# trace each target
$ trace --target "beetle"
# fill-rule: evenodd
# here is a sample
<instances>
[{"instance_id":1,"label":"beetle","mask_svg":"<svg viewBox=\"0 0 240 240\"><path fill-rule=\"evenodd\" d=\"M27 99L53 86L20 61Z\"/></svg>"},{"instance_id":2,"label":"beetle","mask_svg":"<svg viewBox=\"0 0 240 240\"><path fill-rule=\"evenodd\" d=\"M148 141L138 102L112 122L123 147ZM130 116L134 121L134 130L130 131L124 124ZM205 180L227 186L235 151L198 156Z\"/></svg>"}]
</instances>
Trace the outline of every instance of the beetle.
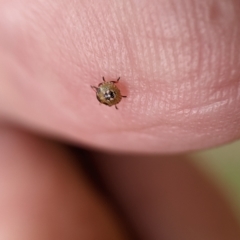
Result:
<instances>
[{"instance_id":1,"label":"beetle","mask_svg":"<svg viewBox=\"0 0 240 240\"><path fill-rule=\"evenodd\" d=\"M103 80L104 81L97 86L99 87L93 86L90 87L96 92L96 97L100 103L107 105L110 107L114 105L116 109L118 109L117 105L122 99L128 97L126 96L121 95L121 91L120 90L117 86L116 84L119 82L120 78L120 77L115 81L106 81L104 77L102 77Z\"/></svg>"}]
</instances>

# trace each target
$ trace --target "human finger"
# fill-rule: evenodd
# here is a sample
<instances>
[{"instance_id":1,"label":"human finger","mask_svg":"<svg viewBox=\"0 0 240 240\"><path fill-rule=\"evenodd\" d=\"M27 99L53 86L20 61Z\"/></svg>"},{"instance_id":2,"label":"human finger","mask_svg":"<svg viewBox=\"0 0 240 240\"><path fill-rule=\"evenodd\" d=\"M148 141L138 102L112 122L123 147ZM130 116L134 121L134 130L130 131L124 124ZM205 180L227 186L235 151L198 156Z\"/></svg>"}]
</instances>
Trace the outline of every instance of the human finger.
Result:
<instances>
[{"instance_id":1,"label":"human finger","mask_svg":"<svg viewBox=\"0 0 240 240\"><path fill-rule=\"evenodd\" d=\"M99 174L99 178L102 182L108 192L117 203L140 239L156 240L159 239L183 240L201 239L210 240L214 239L223 240L227 239L234 240L240 238L240 226L227 199L218 187L211 182L206 175L199 171L190 159L184 156L177 156L121 155L96 153L92 155L94 159L93 165Z\"/></svg>"},{"instance_id":2,"label":"human finger","mask_svg":"<svg viewBox=\"0 0 240 240\"><path fill-rule=\"evenodd\" d=\"M238 139L240 135L239 122L240 118L239 111L240 47L238 43L240 38L239 1L234 0L224 1L161 0L125 1L53 1L0 1L1 16L0 25L1 72L0 105L0 116L29 128L79 144L110 150L137 152L179 152L207 148ZM100 106L90 86L95 86L102 81L102 76L109 80L114 80L121 76L119 87L127 98L119 102L119 111L105 106Z\"/></svg>"},{"instance_id":3,"label":"human finger","mask_svg":"<svg viewBox=\"0 0 240 240\"><path fill-rule=\"evenodd\" d=\"M76 239L90 240L95 239L115 239L122 240L130 239L125 229L117 216L106 201L99 192L95 190L89 182L73 156L68 150L61 145L9 126L1 125L0 130L0 189L1 193L0 200L0 239L8 240L13 239L35 240L40 239L59 239L63 240Z\"/></svg>"}]
</instances>

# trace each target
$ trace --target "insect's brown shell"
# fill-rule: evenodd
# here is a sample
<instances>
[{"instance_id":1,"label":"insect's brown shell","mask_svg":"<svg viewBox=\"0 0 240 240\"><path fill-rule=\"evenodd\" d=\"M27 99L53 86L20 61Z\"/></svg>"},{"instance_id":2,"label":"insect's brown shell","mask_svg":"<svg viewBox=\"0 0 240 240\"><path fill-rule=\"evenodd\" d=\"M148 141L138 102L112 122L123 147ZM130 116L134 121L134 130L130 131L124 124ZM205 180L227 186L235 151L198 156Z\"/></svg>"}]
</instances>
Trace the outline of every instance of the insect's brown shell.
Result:
<instances>
[{"instance_id":1,"label":"insect's brown shell","mask_svg":"<svg viewBox=\"0 0 240 240\"><path fill-rule=\"evenodd\" d=\"M99 102L105 104L109 106L112 106L118 104L121 100L122 98L121 93L117 86L112 82L104 82L99 84L96 92L96 96ZM109 90L114 92L115 93L115 97L113 99L109 100L106 99L104 94Z\"/></svg>"}]
</instances>

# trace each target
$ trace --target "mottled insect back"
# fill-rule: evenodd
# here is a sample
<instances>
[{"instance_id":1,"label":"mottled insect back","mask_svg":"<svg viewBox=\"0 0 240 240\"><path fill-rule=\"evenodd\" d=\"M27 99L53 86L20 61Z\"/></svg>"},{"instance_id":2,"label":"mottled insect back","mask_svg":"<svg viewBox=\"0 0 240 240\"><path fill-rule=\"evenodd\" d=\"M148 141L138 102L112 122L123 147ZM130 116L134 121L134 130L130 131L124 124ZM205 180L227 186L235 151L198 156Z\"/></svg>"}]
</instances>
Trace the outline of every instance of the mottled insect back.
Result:
<instances>
[{"instance_id":1,"label":"mottled insect back","mask_svg":"<svg viewBox=\"0 0 240 240\"><path fill-rule=\"evenodd\" d=\"M120 78L120 77L115 81L106 81L104 77L103 78L103 82L98 85L98 87L94 86L91 86L91 88L95 90L97 99L101 103L109 106L113 106L114 105L116 109L118 109L117 105L121 100L124 97L124 98L128 96L123 96L122 96L120 91L116 84L119 82Z\"/></svg>"}]
</instances>

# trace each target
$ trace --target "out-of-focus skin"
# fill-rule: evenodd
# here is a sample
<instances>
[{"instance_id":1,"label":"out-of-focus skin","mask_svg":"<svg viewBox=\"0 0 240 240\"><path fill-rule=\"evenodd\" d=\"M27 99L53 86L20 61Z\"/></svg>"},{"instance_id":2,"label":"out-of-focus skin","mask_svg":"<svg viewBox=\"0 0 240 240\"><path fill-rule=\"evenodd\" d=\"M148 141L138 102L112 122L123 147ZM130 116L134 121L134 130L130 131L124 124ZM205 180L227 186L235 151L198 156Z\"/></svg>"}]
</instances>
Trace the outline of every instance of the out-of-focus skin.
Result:
<instances>
[{"instance_id":1,"label":"out-of-focus skin","mask_svg":"<svg viewBox=\"0 0 240 240\"><path fill-rule=\"evenodd\" d=\"M60 145L48 140L39 138L23 131L4 125L0 129L0 213L0 239L9 240L17 239L22 240L41 240L39 239L50 240L54 239L65 240L69 239L78 240L94 240L92 239L108 240L115 239L120 240L124 240L128 239L127 234L119 220L108 205L105 199L93 189L92 185L87 182L84 175L76 161L75 157Z\"/></svg>"},{"instance_id":2,"label":"out-of-focus skin","mask_svg":"<svg viewBox=\"0 0 240 240\"><path fill-rule=\"evenodd\" d=\"M84 173L76 161L76 157L69 153L63 146L5 125L0 127L0 239L49 240L55 239L66 240L92 240L96 239L105 240L115 239L120 240L193 240L214 240L233 240L240 239L240 233L239 226L228 204L210 182L206 180L204 175L196 170L188 158L176 156L169 157L148 155L144 156L106 154L94 152L90 155L94 160L93 164L97 170L105 191L101 192L90 184ZM78 155L79 162L85 156ZM91 161L90 157L87 161Z\"/></svg>"},{"instance_id":3,"label":"out-of-focus skin","mask_svg":"<svg viewBox=\"0 0 240 240\"><path fill-rule=\"evenodd\" d=\"M240 88L239 84L240 74L240 2L236 0L170 0L135 0L66 1L0 0L0 76L1 80L0 97L0 114L5 118L25 125L35 130L62 137L80 144L114 150L157 153L186 151L214 146L239 138L240 132ZM90 85L96 85L102 81L102 75L108 80L114 80L121 76L120 87L123 95L128 95L127 99L119 104L119 111L104 105L100 106Z\"/></svg>"},{"instance_id":4,"label":"out-of-focus skin","mask_svg":"<svg viewBox=\"0 0 240 240\"><path fill-rule=\"evenodd\" d=\"M124 155L116 156L109 154L96 155L96 163L103 179L109 190L113 195L132 225L133 225L141 239L182 240L202 240L200 239L211 240L215 239L222 240L230 239L233 240L238 239L240 235L239 225L234 217L230 215L230 209L227 202L223 200L222 196L209 181L205 179L206 176L199 172L191 163L191 159L183 156L128 156Z\"/></svg>"},{"instance_id":5,"label":"out-of-focus skin","mask_svg":"<svg viewBox=\"0 0 240 240\"><path fill-rule=\"evenodd\" d=\"M236 0L102 0L97 1L81 0L0 0L0 193L0 239L88 240L135 239L126 230L129 226L141 240L214 240L233 240L240 239L239 227L230 208L221 195L191 164L184 156L164 157L159 154L184 152L216 146L240 138L240 86L240 2ZM114 198L110 199L91 185L81 169L77 170L73 157L64 146L42 139L39 134L68 144L74 142L76 146L105 150L105 153L90 152L107 190ZM122 77L119 86L122 94L129 96L118 104L119 110L99 104L91 87L101 82L103 75L107 81ZM121 222L113 210L116 203L123 215Z\"/></svg>"}]
</instances>

